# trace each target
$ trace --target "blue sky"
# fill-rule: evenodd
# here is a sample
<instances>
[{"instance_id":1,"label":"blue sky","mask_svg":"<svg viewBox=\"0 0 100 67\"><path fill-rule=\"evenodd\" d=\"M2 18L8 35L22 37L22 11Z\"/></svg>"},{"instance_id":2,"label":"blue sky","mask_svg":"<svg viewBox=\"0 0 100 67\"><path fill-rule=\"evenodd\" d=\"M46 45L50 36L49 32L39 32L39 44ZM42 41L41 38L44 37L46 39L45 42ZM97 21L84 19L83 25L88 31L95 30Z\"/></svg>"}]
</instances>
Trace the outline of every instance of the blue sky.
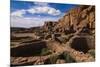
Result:
<instances>
[{"instance_id":1,"label":"blue sky","mask_svg":"<svg viewBox=\"0 0 100 67\"><path fill-rule=\"evenodd\" d=\"M11 0L11 5L10 6L11 10L10 8L11 12L11 26L14 27L23 27L27 28L31 27L42 26L43 25L45 21L56 21L62 17L65 13L66 12L72 8L76 6L77 5L70 4L66 4L54 3L40 2L32 2L34 1L30 2L24 1L19 1Z\"/></svg>"}]
</instances>

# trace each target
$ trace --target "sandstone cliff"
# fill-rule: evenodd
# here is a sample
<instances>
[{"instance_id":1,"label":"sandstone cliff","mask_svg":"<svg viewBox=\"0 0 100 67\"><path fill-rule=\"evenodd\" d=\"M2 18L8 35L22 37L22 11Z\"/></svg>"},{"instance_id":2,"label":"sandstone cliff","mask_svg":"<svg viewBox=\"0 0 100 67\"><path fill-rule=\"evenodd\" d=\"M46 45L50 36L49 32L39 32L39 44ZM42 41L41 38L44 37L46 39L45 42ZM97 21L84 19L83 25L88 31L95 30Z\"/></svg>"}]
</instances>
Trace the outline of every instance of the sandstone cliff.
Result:
<instances>
[{"instance_id":1,"label":"sandstone cliff","mask_svg":"<svg viewBox=\"0 0 100 67\"><path fill-rule=\"evenodd\" d=\"M73 8L67 12L65 14L62 18L57 21L59 22L52 22L54 21L48 22L47 21L44 25L45 29L48 30L51 28L49 27L54 27L50 30L57 32L66 33L81 32L88 32L89 33L94 32L95 26L95 6L86 5L84 6L83 4L82 6L78 6L74 8Z\"/></svg>"}]
</instances>

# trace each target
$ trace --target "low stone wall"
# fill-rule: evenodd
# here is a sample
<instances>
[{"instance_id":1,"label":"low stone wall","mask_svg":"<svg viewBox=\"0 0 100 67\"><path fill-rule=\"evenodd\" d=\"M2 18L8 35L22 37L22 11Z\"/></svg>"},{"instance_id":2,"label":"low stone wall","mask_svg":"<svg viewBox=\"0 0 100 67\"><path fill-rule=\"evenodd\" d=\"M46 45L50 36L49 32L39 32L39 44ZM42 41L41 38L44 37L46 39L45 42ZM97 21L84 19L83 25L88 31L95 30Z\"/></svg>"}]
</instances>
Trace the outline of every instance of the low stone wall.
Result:
<instances>
[{"instance_id":1,"label":"low stone wall","mask_svg":"<svg viewBox=\"0 0 100 67\"><path fill-rule=\"evenodd\" d=\"M19 46L11 48L11 56L18 57L16 56L20 57L29 56L33 56L38 53L40 53L40 52L42 49L47 47L46 42L42 41L40 41L38 42L31 43L20 45L22 46Z\"/></svg>"}]
</instances>

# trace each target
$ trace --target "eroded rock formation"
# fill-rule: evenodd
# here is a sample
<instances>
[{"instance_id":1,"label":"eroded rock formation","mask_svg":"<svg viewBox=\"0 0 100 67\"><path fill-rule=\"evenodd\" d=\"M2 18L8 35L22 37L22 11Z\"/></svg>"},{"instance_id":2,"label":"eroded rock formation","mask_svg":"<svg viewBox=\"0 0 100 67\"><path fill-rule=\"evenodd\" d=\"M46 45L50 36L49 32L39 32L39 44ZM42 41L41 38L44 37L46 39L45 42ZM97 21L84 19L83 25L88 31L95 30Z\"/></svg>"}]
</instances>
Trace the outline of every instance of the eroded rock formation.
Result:
<instances>
[{"instance_id":1,"label":"eroded rock formation","mask_svg":"<svg viewBox=\"0 0 100 67\"><path fill-rule=\"evenodd\" d=\"M54 21L50 22L46 22L45 25L44 24L46 30L48 30L53 27L52 31L66 33L81 32L92 32L95 28L95 6L91 6L87 5L84 6L83 4L82 6L78 6L72 9L63 16L62 18L57 21L59 22L52 22Z\"/></svg>"}]
</instances>

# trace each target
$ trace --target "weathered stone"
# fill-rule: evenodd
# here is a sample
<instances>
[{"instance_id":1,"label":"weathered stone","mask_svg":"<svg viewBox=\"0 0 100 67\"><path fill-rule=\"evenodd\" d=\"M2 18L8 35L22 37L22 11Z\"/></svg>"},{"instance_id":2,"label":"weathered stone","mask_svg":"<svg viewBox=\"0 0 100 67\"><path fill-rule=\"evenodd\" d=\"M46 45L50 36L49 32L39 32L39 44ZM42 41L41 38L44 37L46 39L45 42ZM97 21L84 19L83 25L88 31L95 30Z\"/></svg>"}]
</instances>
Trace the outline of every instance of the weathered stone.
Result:
<instances>
[{"instance_id":1,"label":"weathered stone","mask_svg":"<svg viewBox=\"0 0 100 67\"><path fill-rule=\"evenodd\" d=\"M73 49L84 52L85 54L88 50L93 49L95 49L95 38L92 36L88 36L84 35L86 36L76 36L70 39L72 40L68 41L70 42L70 45Z\"/></svg>"},{"instance_id":2,"label":"weathered stone","mask_svg":"<svg viewBox=\"0 0 100 67\"><path fill-rule=\"evenodd\" d=\"M94 6L85 5L87 6L82 5L84 6L80 6L70 10L70 11L65 14L66 15L62 17L58 22L50 24L52 22L48 22L44 25L46 28L46 29L50 30L50 28L48 28L48 26L52 27L52 30L51 31L59 32L64 33L66 32L71 33L76 31L77 33L78 30L83 31L84 31L84 27L85 29L89 29L92 30L90 29L95 28L95 23L94 25L95 21L95 11ZM81 30L80 29L81 27Z\"/></svg>"},{"instance_id":3,"label":"weathered stone","mask_svg":"<svg viewBox=\"0 0 100 67\"><path fill-rule=\"evenodd\" d=\"M31 43L20 45L22 46L19 46L11 48L11 56L16 57L24 56L22 57L26 56L29 56L40 55L40 53L43 48L47 48L46 42L42 41L40 41L38 42Z\"/></svg>"}]
</instances>

